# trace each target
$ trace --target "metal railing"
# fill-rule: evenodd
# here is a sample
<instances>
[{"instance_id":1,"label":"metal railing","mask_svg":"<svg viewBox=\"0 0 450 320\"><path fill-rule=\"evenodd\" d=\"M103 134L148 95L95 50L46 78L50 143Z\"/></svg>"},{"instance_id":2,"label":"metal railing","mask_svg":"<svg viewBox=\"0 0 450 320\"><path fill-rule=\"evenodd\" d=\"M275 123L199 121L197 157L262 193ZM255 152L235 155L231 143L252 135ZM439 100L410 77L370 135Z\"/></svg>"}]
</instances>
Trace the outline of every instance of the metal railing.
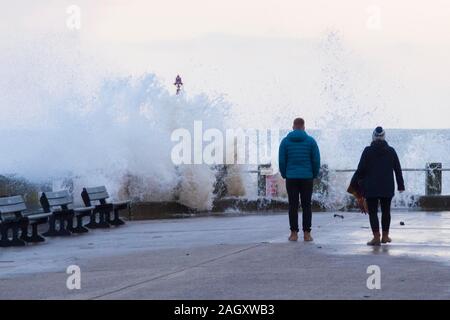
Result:
<instances>
[{"instance_id":1,"label":"metal railing","mask_svg":"<svg viewBox=\"0 0 450 320\"><path fill-rule=\"evenodd\" d=\"M402 171L407 172L426 172L430 171L430 169L424 168L423 169L417 168L402 168ZM357 170L355 169L331 169L328 171L335 172L343 172L341 173L350 172L354 172ZM450 168L436 168L438 169L434 169L434 171L442 171L440 172L450 171ZM256 174L258 171L259 170L255 170Z\"/></svg>"},{"instance_id":2,"label":"metal railing","mask_svg":"<svg viewBox=\"0 0 450 320\"><path fill-rule=\"evenodd\" d=\"M449 172L450 168L442 168L442 163L426 163L425 168L402 168L403 172L425 172L425 195L429 196L442 195L442 172ZM329 177L329 173L352 173L356 171L356 169L331 169L326 165L322 165L319 179L319 188L325 192L327 189L327 181ZM270 174L270 164L264 164L262 165L258 165L258 170L248 170L247 173L258 173L258 195L265 195L265 176Z\"/></svg>"}]
</instances>

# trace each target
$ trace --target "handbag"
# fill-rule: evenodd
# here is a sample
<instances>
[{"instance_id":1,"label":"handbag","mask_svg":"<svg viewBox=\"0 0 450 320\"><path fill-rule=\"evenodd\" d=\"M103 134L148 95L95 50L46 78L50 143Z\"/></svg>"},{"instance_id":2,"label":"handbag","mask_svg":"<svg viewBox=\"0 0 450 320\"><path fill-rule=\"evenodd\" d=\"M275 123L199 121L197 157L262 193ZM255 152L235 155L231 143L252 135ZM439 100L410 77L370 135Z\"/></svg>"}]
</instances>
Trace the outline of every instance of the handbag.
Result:
<instances>
[{"instance_id":1,"label":"handbag","mask_svg":"<svg viewBox=\"0 0 450 320\"><path fill-rule=\"evenodd\" d=\"M356 198L358 206L361 211L361 213L367 214L368 212L368 208L366 200L364 197L364 190L362 186L362 180L358 179L357 180L355 176L353 176L349 186L346 191L351 194Z\"/></svg>"}]
</instances>

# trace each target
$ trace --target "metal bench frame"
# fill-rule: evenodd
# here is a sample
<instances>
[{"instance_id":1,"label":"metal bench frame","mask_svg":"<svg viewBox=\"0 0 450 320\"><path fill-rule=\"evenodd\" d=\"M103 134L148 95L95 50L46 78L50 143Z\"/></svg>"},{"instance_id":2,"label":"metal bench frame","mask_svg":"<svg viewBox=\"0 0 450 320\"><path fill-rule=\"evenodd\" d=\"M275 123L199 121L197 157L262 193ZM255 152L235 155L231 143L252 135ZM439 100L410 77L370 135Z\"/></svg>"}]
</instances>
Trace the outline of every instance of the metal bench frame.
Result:
<instances>
[{"instance_id":1,"label":"metal bench frame","mask_svg":"<svg viewBox=\"0 0 450 320\"><path fill-rule=\"evenodd\" d=\"M73 200L68 190L63 190L55 192L43 192L40 198L40 202L44 212L52 213L49 219L49 230L43 235L48 236L68 236L74 233L83 233L88 232L88 229L83 226L83 217L92 215L93 207L73 208ZM77 221L77 225L74 228L74 217Z\"/></svg>"},{"instance_id":2,"label":"metal bench frame","mask_svg":"<svg viewBox=\"0 0 450 320\"><path fill-rule=\"evenodd\" d=\"M125 224L125 222L119 218L119 211L126 209L129 209L130 201L112 202L107 202L109 195L105 186L98 186L100 187L83 188L81 195L85 205L88 207L95 206L94 213L91 217L91 221L86 225L89 228L108 228L112 225L113 226L119 226ZM96 214L100 215L98 223L96 219ZM111 220L111 213L113 214L113 218ZM99 204L94 204L97 202Z\"/></svg>"},{"instance_id":3,"label":"metal bench frame","mask_svg":"<svg viewBox=\"0 0 450 320\"><path fill-rule=\"evenodd\" d=\"M27 212L27 208L23 196L18 196L4 197L0 199L0 232L1 236L0 241L0 247L19 246L24 246L27 242L36 243L45 241L45 238L38 233L38 225L43 224L48 222L49 213L45 213L41 211ZM9 238L9 230L12 230L12 239ZM29 226L33 228L30 236L29 234Z\"/></svg>"}]
</instances>

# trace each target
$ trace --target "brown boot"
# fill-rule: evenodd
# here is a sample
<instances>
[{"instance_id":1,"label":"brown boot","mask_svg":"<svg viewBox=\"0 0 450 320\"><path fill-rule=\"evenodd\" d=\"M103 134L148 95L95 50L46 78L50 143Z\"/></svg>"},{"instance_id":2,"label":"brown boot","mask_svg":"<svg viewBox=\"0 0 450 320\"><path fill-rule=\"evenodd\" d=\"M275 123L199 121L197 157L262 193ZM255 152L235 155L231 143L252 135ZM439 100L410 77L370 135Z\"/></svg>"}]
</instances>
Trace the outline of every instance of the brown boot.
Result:
<instances>
[{"instance_id":1,"label":"brown boot","mask_svg":"<svg viewBox=\"0 0 450 320\"><path fill-rule=\"evenodd\" d=\"M291 231L291 233L288 239L290 241L297 241L298 239L298 233L295 231Z\"/></svg>"},{"instance_id":2,"label":"brown boot","mask_svg":"<svg viewBox=\"0 0 450 320\"><path fill-rule=\"evenodd\" d=\"M313 241L313 238L311 237L311 233L306 231L304 233L304 241Z\"/></svg>"},{"instance_id":3,"label":"brown boot","mask_svg":"<svg viewBox=\"0 0 450 320\"><path fill-rule=\"evenodd\" d=\"M380 232L373 232L374 237L373 238L371 241L367 242L367 245L372 246L379 246L381 245L380 238Z\"/></svg>"},{"instance_id":4,"label":"brown boot","mask_svg":"<svg viewBox=\"0 0 450 320\"><path fill-rule=\"evenodd\" d=\"M388 243L392 242L392 240L389 236L389 232L387 231L383 231L382 234L381 242L384 243Z\"/></svg>"}]
</instances>

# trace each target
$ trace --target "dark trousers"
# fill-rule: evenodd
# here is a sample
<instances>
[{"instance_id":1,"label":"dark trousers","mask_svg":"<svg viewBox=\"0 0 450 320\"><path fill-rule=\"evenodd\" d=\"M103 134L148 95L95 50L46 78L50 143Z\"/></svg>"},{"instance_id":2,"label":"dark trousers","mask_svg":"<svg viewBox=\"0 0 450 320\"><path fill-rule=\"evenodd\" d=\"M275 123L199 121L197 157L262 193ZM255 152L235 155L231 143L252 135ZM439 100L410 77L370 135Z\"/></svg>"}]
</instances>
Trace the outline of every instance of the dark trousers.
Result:
<instances>
[{"instance_id":1,"label":"dark trousers","mask_svg":"<svg viewBox=\"0 0 450 320\"><path fill-rule=\"evenodd\" d=\"M312 218L311 201L313 189L313 179L286 179L286 186L288 195L289 205L289 214L290 230L298 232L299 230L298 221L299 199L299 195L300 195L302 210L302 219L303 231L311 232L311 222Z\"/></svg>"},{"instance_id":2,"label":"dark trousers","mask_svg":"<svg viewBox=\"0 0 450 320\"><path fill-rule=\"evenodd\" d=\"M373 232L379 232L378 207L380 203L382 215L381 221L382 227L382 231L388 232L389 230L391 218L390 209L391 211L391 204L392 198L368 198L366 199L368 207L371 228Z\"/></svg>"}]
</instances>

